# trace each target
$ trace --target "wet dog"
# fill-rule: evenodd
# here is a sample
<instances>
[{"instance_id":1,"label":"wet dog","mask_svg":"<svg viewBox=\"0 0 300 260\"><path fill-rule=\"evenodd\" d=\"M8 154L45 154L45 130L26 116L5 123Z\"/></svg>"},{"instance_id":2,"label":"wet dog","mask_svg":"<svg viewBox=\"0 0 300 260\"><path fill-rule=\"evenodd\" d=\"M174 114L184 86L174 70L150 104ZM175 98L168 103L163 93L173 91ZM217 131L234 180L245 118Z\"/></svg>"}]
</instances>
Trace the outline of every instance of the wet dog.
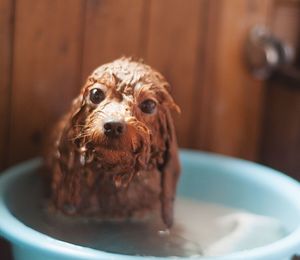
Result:
<instances>
[{"instance_id":1,"label":"wet dog","mask_svg":"<svg viewBox=\"0 0 300 260\"><path fill-rule=\"evenodd\" d=\"M162 220L169 228L173 221L173 204L180 170L175 132L171 114L172 110L179 111L179 107L175 103L169 92L169 85L161 74L143 63L127 58L121 58L98 68L89 76L78 97L74 100L70 110L59 123L54 132L52 144L46 155L46 161L50 170L51 190L51 200L54 207L58 210L68 215L91 216L98 217L102 219L123 219L140 218L156 211L161 212Z\"/></svg>"}]
</instances>

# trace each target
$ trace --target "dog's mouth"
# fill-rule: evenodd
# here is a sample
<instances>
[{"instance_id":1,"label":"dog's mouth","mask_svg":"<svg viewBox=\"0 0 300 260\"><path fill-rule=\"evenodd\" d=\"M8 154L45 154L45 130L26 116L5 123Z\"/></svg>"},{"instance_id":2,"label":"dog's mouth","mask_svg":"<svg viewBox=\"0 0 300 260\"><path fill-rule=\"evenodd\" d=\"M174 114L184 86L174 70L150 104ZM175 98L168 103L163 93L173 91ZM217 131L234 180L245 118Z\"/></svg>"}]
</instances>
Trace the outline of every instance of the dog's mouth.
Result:
<instances>
[{"instance_id":1,"label":"dog's mouth","mask_svg":"<svg viewBox=\"0 0 300 260\"><path fill-rule=\"evenodd\" d=\"M127 187L127 186L138 172L147 168L150 162L151 138L150 132L144 124L136 120L122 126L122 130L118 124L113 126L106 126L106 134L103 128L93 127L91 125L83 131L81 133L75 141L80 157L80 163L83 165L89 165L95 169L100 174L106 174L106 178L111 178L112 183L116 188Z\"/></svg>"},{"instance_id":2,"label":"dog's mouth","mask_svg":"<svg viewBox=\"0 0 300 260\"><path fill-rule=\"evenodd\" d=\"M116 138L102 137L104 138L93 147L94 155L101 169L105 172L109 173L113 184L117 188L127 187L131 181L134 177L140 170L145 169L149 162L150 154L149 152L150 148L148 143L143 140L141 136L136 136L124 135Z\"/></svg>"}]
</instances>

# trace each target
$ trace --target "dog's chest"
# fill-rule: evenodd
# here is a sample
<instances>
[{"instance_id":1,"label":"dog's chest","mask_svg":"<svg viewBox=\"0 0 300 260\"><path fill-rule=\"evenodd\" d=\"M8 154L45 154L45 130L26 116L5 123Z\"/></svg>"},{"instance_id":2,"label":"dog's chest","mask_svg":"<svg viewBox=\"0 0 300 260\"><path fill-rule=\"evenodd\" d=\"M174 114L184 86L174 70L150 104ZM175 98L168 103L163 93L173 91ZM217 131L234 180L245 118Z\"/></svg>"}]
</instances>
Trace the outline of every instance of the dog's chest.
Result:
<instances>
[{"instance_id":1,"label":"dog's chest","mask_svg":"<svg viewBox=\"0 0 300 260\"><path fill-rule=\"evenodd\" d=\"M64 174L56 172L56 175L65 177L54 178L54 187L53 197L57 208L62 209L68 214L86 216L93 216L105 219L126 219L141 215L143 216L152 213L158 209L160 205L160 194L161 190L160 181L160 172L156 169L145 171L140 171L135 174L126 185L116 186L114 178L122 173L112 174L111 170L106 172L103 168L91 167L87 165L84 167L79 167L71 172Z\"/></svg>"},{"instance_id":2,"label":"dog's chest","mask_svg":"<svg viewBox=\"0 0 300 260\"><path fill-rule=\"evenodd\" d=\"M158 207L160 191L160 174L156 169L151 171L140 171L134 175L128 184L117 187L113 180L113 176L105 175L105 173L95 182L93 190L88 199L89 208L99 212L99 213L105 217L128 217L137 213L141 213L144 211L151 211Z\"/></svg>"}]
</instances>

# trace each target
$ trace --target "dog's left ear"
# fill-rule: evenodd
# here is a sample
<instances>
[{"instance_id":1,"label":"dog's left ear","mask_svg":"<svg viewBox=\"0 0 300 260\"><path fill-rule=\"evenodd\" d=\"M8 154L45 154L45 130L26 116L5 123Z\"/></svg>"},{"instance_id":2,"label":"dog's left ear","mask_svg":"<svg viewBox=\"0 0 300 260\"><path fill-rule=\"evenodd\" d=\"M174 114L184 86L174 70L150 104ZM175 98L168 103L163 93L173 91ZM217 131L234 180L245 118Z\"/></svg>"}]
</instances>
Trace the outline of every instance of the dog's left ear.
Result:
<instances>
[{"instance_id":1,"label":"dog's left ear","mask_svg":"<svg viewBox=\"0 0 300 260\"><path fill-rule=\"evenodd\" d=\"M162 90L158 91L160 98L162 101L162 102L169 110L174 111L179 114L181 113L180 107L177 105L168 90L170 88L169 85L165 85Z\"/></svg>"},{"instance_id":2,"label":"dog's left ear","mask_svg":"<svg viewBox=\"0 0 300 260\"><path fill-rule=\"evenodd\" d=\"M174 203L176 192L176 187L180 172L180 165L178 155L178 149L176 137L175 129L171 114L170 109L174 109L179 112L180 110L173 100L171 96L167 93L168 95L166 101L164 110L160 117L162 129L163 129L163 136L165 144L165 149L163 159L163 163L159 167L161 174L161 210L162 218L164 222L168 228L172 226L173 222L173 211Z\"/></svg>"}]
</instances>

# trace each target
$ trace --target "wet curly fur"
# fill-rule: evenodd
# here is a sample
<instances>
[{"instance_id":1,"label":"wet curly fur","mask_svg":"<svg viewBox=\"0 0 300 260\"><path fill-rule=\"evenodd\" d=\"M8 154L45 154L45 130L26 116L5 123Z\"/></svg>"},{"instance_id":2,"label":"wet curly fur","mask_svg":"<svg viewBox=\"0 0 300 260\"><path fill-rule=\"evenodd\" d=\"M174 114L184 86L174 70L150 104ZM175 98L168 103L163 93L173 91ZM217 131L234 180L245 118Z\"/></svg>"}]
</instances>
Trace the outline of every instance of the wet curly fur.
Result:
<instances>
[{"instance_id":1,"label":"wet curly fur","mask_svg":"<svg viewBox=\"0 0 300 260\"><path fill-rule=\"evenodd\" d=\"M78 97L74 100L70 110L58 124L54 132L51 145L46 154L46 161L50 171L52 205L59 211L69 215L89 216L98 217L102 219L127 219L141 217L160 210L163 222L168 226L172 226L173 218L173 203L180 170L177 151L177 145L174 127L171 115L171 110L180 111L169 93L169 85L161 74L141 62L126 58L121 58L98 68L89 76ZM125 131L117 138L111 138L105 135L104 123L108 121L114 121L123 122ZM100 88L105 97L99 104L93 104L90 99L90 93L95 88ZM140 105L143 101L150 99L156 103L155 111L149 114L142 112Z\"/></svg>"}]
</instances>

